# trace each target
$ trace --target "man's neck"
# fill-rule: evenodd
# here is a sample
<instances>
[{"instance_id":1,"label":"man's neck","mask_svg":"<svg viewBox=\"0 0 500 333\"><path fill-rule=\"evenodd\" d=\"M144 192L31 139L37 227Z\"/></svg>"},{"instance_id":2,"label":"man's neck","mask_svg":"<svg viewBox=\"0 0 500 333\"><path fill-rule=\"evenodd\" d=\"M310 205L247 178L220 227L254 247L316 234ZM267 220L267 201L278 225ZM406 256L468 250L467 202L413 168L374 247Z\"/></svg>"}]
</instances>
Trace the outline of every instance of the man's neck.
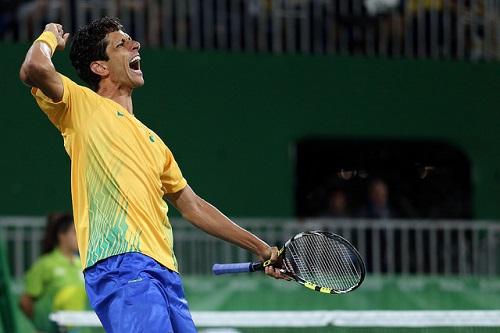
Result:
<instances>
[{"instance_id":1,"label":"man's neck","mask_svg":"<svg viewBox=\"0 0 500 333\"><path fill-rule=\"evenodd\" d=\"M97 92L100 96L108 98L114 101L119 104L131 114L133 114L133 106L131 94L132 94L132 89L121 89L118 87L112 87L105 85L101 85Z\"/></svg>"}]
</instances>

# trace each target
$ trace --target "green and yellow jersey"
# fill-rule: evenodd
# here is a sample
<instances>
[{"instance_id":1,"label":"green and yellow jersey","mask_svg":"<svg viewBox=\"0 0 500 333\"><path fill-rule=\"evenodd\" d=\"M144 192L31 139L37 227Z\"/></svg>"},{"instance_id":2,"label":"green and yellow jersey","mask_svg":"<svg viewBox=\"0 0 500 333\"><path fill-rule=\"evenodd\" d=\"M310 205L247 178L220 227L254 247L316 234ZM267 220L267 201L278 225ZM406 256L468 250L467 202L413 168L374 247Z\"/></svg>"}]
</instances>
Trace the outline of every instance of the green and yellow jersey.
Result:
<instances>
[{"instance_id":1,"label":"green and yellow jersey","mask_svg":"<svg viewBox=\"0 0 500 333\"><path fill-rule=\"evenodd\" d=\"M76 255L72 261L66 257L56 248L51 252L40 257L33 265L27 273L25 277L25 293L35 299L34 315L33 322L36 328L44 332L57 332L57 327L49 319L49 314L57 311L70 310L81 311L88 308L88 302L84 286L81 262Z\"/></svg>"},{"instance_id":2,"label":"green and yellow jersey","mask_svg":"<svg viewBox=\"0 0 500 333\"><path fill-rule=\"evenodd\" d=\"M158 136L120 105L110 99L101 96L89 89L77 84L61 74L64 87L63 100L55 103L36 88L32 88L32 93L40 107L62 134L65 148L71 160L71 181L73 212L80 254L83 268L90 267L98 261L114 255L130 252L139 252L151 257L170 269L177 271L177 266L173 250L173 240L172 229L167 216L168 208L163 196L168 193L174 193L184 188L187 184L170 150Z\"/></svg>"}]
</instances>

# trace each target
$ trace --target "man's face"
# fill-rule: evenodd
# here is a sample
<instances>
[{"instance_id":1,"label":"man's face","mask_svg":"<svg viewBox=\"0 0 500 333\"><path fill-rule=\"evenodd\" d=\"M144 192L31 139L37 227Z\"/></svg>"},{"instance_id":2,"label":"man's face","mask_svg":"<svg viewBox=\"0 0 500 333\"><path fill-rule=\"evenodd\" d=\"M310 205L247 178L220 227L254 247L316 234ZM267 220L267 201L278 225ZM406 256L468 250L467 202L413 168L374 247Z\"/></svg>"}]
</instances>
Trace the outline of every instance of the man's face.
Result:
<instances>
[{"instance_id":1,"label":"man's face","mask_svg":"<svg viewBox=\"0 0 500 333\"><path fill-rule=\"evenodd\" d=\"M140 57L139 55L140 43L134 40L123 31L119 30L114 32L108 33L106 38L108 42L106 52L109 58L107 65L110 79L121 86L132 88L136 88L142 86L144 83L143 74L140 68Z\"/></svg>"}]
</instances>

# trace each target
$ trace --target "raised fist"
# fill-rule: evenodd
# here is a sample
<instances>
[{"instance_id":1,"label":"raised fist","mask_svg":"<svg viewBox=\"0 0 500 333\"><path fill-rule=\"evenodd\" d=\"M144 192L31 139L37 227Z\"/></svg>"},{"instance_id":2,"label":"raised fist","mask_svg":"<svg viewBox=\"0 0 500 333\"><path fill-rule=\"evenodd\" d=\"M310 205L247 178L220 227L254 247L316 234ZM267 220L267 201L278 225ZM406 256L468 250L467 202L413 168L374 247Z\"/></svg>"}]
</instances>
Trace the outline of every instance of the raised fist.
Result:
<instances>
[{"instance_id":1,"label":"raised fist","mask_svg":"<svg viewBox=\"0 0 500 333\"><path fill-rule=\"evenodd\" d=\"M64 50L67 41L69 36L69 33L64 33L64 31L62 25L57 23L50 23L45 26L45 30L43 31L49 31L51 32L56 36L57 40L57 50L61 50L60 51Z\"/></svg>"}]
</instances>

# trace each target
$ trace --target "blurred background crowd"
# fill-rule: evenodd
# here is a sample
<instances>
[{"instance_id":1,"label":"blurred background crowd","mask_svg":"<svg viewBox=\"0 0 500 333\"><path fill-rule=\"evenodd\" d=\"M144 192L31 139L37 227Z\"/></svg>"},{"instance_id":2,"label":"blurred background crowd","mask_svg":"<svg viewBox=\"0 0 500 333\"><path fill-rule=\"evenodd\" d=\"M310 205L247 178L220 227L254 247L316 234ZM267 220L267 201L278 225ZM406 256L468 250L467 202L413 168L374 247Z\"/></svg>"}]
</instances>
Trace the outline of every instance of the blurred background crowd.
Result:
<instances>
[{"instance_id":1,"label":"blurred background crowd","mask_svg":"<svg viewBox=\"0 0 500 333\"><path fill-rule=\"evenodd\" d=\"M498 2L494 0L188 0L143 0L2 0L0 16L0 37L5 40L26 41L32 40L46 23L53 21L61 22L71 32L90 18L105 15L120 17L131 33L144 45L182 48L263 51L271 52L330 53L356 55L376 55L394 57L419 57L465 59L475 61L500 58L500 51L498 45Z\"/></svg>"}]
</instances>

